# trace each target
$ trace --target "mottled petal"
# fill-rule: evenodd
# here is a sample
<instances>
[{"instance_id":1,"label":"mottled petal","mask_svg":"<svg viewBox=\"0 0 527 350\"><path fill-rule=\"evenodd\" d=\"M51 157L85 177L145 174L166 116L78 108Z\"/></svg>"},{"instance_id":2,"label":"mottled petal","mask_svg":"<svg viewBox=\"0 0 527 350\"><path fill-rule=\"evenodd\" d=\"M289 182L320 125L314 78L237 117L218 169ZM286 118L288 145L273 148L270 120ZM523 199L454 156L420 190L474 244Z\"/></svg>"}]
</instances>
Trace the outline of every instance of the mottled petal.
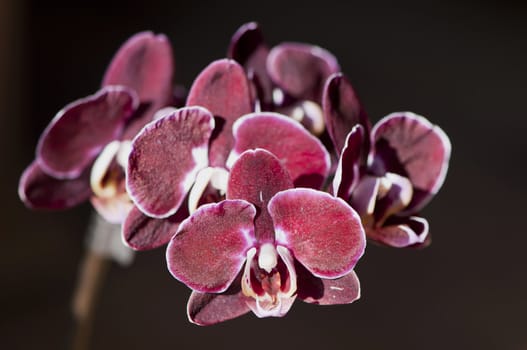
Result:
<instances>
[{"instance_id":1,"label":"mottled petal","mask_svg":"<svg viewBox=\"0 0 527 350\"><path fill-rule=\"evenodd\" d=\"M170 43L166 36L161 34L157 35L151 32L142 32L133 36L124 43L115 55L107 70L103 80L102 86L115 85L123 85L132 89L138 94L140 102L144 106L142 111L136 116L131 124L127 125L125 138L130 139L147 123L152 120L153 113L160 108L170 104L172 97L172 81L174 66L173 54Z\"/></svg>"},{"instance_id":2,"label":"mottled petal","mask_svg":"<svg viewBox=\"0 0 527 350\"><path fill-rule=\"evenodd\" d=\"M193 291L189 299L187 306L187 314L190 321L198 325L206 326L229 320L243 315L250 311L248 303L253 302L240 291L238 286L238 292L225 292L220 294L204 293Z\"/></svg>"},{"instance_id":3,"label":"mottled petal","mask_svg":"<svg viewBox=\"0 0 527 350\"><path fill-rule=\"evenodd\" d=\"M401 218L393 217L385 223L385 226L377 229L367 229L367 234L368 238L383 244L394 247L405 247L417 245L424 243L427 239L429 231L429 226L427 221L423 218L413 216L415 217Z\"/></svg>"},{"instance_id":4,"label":"mottled petal","mask_svg":"<svg viewBox=\"0 0 527 350\"><path fill-rule=\"evenodd\" d=\"M193 289L200 292L215 293L222 292L227 289L238 274L246 259L246 251L254 245L254 226L253 221L257 210L248 202L241 200L227 200L216 204L207 204L202 206L191 216L182 222L177 233L170 242L167 249L167 257L168 269L174 277Z\"/></svg>"},{"instance_id":5,"label":"mottled petal","mask_svg":"<svg viewBox=\"0 0 527 350\"><path fill-rule=\"evenodd\" d=\"M33 209L64 209L72 207L85 201L91 196L91 190L89 180L89 168L77 178L66 180L56 179L43 172L38 163L35 161L27 167L21 177L18 189L19 196L26 206Z\"/></svg>"},{"instance_id":6,"label":"mottled petal","mask_svg":"<svg viewBox=\"0 0 527 350\"><path fill-rule=\"evenodd\" d=\"M374 143L374 153L370 159L372 169L377 172L384 172L389 171L408 177L416 189L429 194L414 197L407 209L408 212L415 212L422 208L439 189L444 181L448 167L451 149L450 141L444 132L437 126L432 124L425 118L409 112L402 112L388 115L376 124L372 131L372 139Z\"/></svg>"},{"instance_id":7,"label":"mottled petal","mask_svg":"<svg viewBox=\"0 0 527 350\"><path fill-rule=\"evenodd\" d=\"M267 203L277 192L294 187L292 181L286 170L281 166L280 162L274 155L263 149L245 151L234 164L231 170L227 190L227 199L243 199L253 204L257 209L258 215L255 221L255 232L257 239L260 243L269 242L274 242L274 233L272 220L267 210Z\"/></svg>"},{"instance_id":8,"label":"mottled petal","mask_svg":"<svg viewBox=\"0 0 527 350\"><path fill-rule=\"evenodd\" d=\"M324 279L316 277L312 275L302 267L296 269L299 276L298 297L305 302L315 304L324 305L348 304L360 299L360 283L356 274L353 270L344 276L336 279Z\"/></svg>"},{"instance_id":9,"label":"mottled petal","mask_svg":"<svg viewBox=\"0 0 527 350\"><path fill-rule=\"evenodd\" d=\"M111 86L104 88L94 95L73 102L57 113L40 138L37 148L37 158L42 168L47 173L58 178L76 178L90 164L106 144L120 137L126 121L137 107L138 100L134 92L126 88L117 86Z\"/></svg>"},{"instance_id":10,"label":"mottled petal","mask_svg":"<svg viewBox=\"0 0 527 350\"><path fill-rule=\"evenodd\" d=\"M246 150L260 148L267 150L275 155L289 173L296 186L320 188L323 182L328 175L330 167L330 160L329 155L322 143L298 123L278 113L260 112L247 115L237 120L232 128L235 139L235 144L232 155L236 157Z\"/></svg>"},{"instance_id":11,"label":"mottled petal","mask_svg":"<svg viewBox=\"0 0 527 350\"><path fill-rule=\"evenodd\" d=\"M320 103L324 84L327 78L332 74L340 70L337 60L331 53L319 47L306 44L296 43L284 43L274 47L269 53L267 61L267 69L272 80L288 94L300 99L308 99Z\"/></svg>"},{"instance_id":12,"label":"mottled petal","mask_svg":"<svg viewBox=\"0 0 527 350\"><path fill-rule=\"evenodd\" d=\"M165 116L147 125L134 139L128 163L127 182L127 189L135 204L145 213L150 216L160 218L168 217L176 212L193 184L198 171L208 165L207 153L208 149L208 142L214 126L214 120L211 114L206 109L199 107L188 107L170 112Z\"/></svg>"},{"instance_id":13,"label":"mottled petal","mask_svg":"<svg viewBox=\"0 0 527 350\"><path fill-rule=\"evenodd\" d=\"M145 215L136 207L132 208L122 226L122 234L124 242L133 249L141 251L154 249L167 244L177 231L180 223L189 216L187 208L183 205L174 215L164 219L158 219L149 217Z\"/></svg>"},{"instance_id":14,"label":"mottled petal","mask_svg":"<svg viewBox=\"0 0 527 350\"><path fill-rule=\"evenodd\" d=\"M365 137L364 132L364 128L360 125L355 125L346 138L338 163L333 182L333 193L337 196L347 201L350 197L353 191L359 182L360 158L363 141Z\"/></svg>"},{"instance_id":15,"label":"mottled petal","mask_svg":"<svg viewBox=\"0 0 527 350\"><path fill-rule=\"evenodd\" d=\"M216 128L210 144L209 158L212 166L224 166L229 153L233 144L232 125L236 119L243 115L253 111L253 103L248 79L242 67L233 60L223 59L212 63L201 72L194 82L189 92L187 102L187 106L201 106L206 108L213 114L216 119Z\"/></svg>"},{"instance_id":16,"label":"mottled petal","mask_svg":"<svg viewBox=\"0 0 527 350\"><path fill-rule=\"evenodd\" d=\"M336 278L344 276L352 270L365 249L365 235L360 218L356 212L340 198L335 198L324 192L301 188L283 191L274 196L269 203L268 208L274 223L277 243L288 247L292 252L295 258L315 276L325 278Z\"/></svg>"},{"instance_id":17,"label":"mottled petal","mask_svg":"<svg viewBox=\"0 0 527 350\"><path fill-rule=\"evenodd\" d=\"M228 51L228 57L234 59L244 67L250 79L253 80L256 86L258 98L263 106L270 106L272 102L272 91L273 85L267 73L266 64L269 49L265 42L259 26L256 22L252 22L242 25L233 36Z\"/></svg>"},{"instance_id":18,"label":"mottled petal","mask_svg":"<svg viewBox=\"0 0 527 350\"><path fill-rule=\"evenodd\" d=\"M339 154L343 148L348 133L358 124L364 128L365 135L369 135L371 127L366 114L353 88L350 83L342 73L336 73L329 77L325 85L322 102L326 127L335 147L337 154ZM368 136L363 141L365 144L365 153L367 153L369 145Z\"/></svg>"}]
</instances>

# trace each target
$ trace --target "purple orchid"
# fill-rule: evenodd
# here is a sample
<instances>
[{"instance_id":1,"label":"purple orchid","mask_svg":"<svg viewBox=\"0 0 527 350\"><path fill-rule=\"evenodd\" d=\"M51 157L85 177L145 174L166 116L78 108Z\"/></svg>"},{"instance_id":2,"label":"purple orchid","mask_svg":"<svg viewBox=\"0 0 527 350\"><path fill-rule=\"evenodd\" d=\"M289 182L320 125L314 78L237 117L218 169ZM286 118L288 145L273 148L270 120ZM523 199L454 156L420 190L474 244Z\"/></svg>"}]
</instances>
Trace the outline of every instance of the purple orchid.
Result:
<instances>
[{"instance_id":1,"label":"purple orchid","mask_svg":"<svg viewBox=\"0 0 527 350\"><path fill-rule=\"evenodd\" d=\"M179 110L170 108L159 111L161 118L146 126L135 138L130 155L127 186L135 204L123 224L123 239L132 248L138 250L154 249L167 243L177 229L179 223L201 204L219 201L225 192L227 173L225 163L233 145L232 126L235 120L244 115L253 111L254 103L250 90L249 82L242 67L232 60L222 59L209 64L198 76L189 91L186 107ZM158 169L166 170L167 177L157 176L164 173ZM163 206L154 208L154 204ZM154 195L160 195L159 200Z\"/></svg>"},{"instance_id":2,"label":"purple orchid","mask_svg":"<svg viewBox=\"0 0 527 350\"><path fill-rule=\"evenodd\" d=\"M349 81L341 74L334 74L327 82L324 95L324 109L327 128L334 145L340 156L333 184L333 193L349 202L361 216L368 238L380 243L394 247L421 246L428 244L430 240L428 221L416 215L430 200L442 186L447 172L451 149L451 144L446 134L437 126L432 124L425 118L410 112L393 113L380 120L372 129Z\"/></svg>"},{"instance_id":3,"label":"purple orchid","mask_svg":"<svg viewBox=\"0 0 527 350\"><path fill-rule=\"evenodd\" d=\"M122 221L132 205L124 187L125 169L130 145L130 140L142 126L151 120L158 109L172 103L172 87L173 61L171 47L166 37L148 32L142 32L133 36L119 49L109 66L103 80L101 89L95 94L71 103L58 112L41 136L36 151L36 158L23 174L19 186L19 196L29 208L58 209L69 208L89 199L100 214L108 221L117 223Z\"/></svg>"},{"instance_id":4,"label":"purple orchid","mask_svg":"<svg viewBox=\"0 0 527 350\"><path fill-rule=\"evenodd\" d=\"M167 247L168 267L173 276L194 290L188 304L189 319L196 324L207 325L227 320L244 314L251 310L259 317L275 316L280 317L286 314L297 297L307 302L324 305L350 303L359 298L360 294L359 282L353 270L365 247L365 235L358 214L342 200L316 190L304 188L294 188L292 179L277 157L267 151L258 149L244 152L233 165L229 177L226 200L202 206L182 223Z\"/></svg>"},{"instance_id":5,"label":"purple orchid","mask_svg":"<svg viewBox=\"0 0 527 350\"><path fill-rule=\"evenodd\" d=\"M244 71L235 61L226 59L213 62L199 75L189 92L188 107L180 109L165 109L163 117L146 126L134 140L129 160L127 183L129 193L136 206L129 214L123 225L123 236L128 245L137 250L153 249L167 243L176 231L179 223L203 204L223 200L226 193L228 170L240 154L249 149L264 148L275 154L291 174L296 185L319 189L328 175L330 164L329 155L322 144L298 123L283 115L269 112L250 113L254 104L250 92L249 83Z\"/></svg>"},{"instance_id":6,"label":"purple orchid","mask_svg":"<svg viewBox=\"0 0 527 350\"><path fill-rule=\"evenodd\" d=\"M324 131L324 126L321 105L324 83L331 74L338 72L340 68L336 59L330 52L317 46L308 44L288 42L269 48L257 23L251 22L240 27L233 37L228 52L228 56L234 59L244 66L253 84L258 103L260 109L266 111L275 111L289 116L301 122L308 130L318 135Z\"/></svg>"}]
</instances>

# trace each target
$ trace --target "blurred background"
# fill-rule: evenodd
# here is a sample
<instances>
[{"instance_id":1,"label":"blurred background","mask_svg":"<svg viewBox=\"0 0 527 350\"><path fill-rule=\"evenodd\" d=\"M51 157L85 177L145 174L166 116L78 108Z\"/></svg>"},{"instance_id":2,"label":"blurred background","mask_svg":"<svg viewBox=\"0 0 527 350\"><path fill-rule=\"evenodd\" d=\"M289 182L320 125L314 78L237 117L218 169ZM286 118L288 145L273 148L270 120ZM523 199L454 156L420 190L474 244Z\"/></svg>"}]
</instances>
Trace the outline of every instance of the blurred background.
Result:
<instances>
[{"instance_id":1,"label":"blurred background","mask_svg":"<svg viewBox=\"0 0 527 350\"><path fill-rule=\"evenodd\" d=\"M98 305L93 332L92 349L156 349L169 348L261 349L293 347L297 349L527 349L526 198L524 163L527 159L527 118L525 106L527 87L527 6L509 1L347 1L290 2L270 0L258 2L237 0L192 2L153 0L141 3L125 1L40 1L0 0L0 104L2 160L0 186L2 193L0 275L0 349L66 349L72 333L70 303L83 250L90 209L89 204L64 212L36 212L26 209L17 198L17 185L20 174L33 158L39 135L57 111L70 101L96 92L108 63L121 43L137 31L148 30L165 33L171 39L176 57L176 82L189 87L193 79L210 61L224 57L231 35L243 22L259 21L270 44L291 41L314 43L333 52L358 92L373 122L392 111L409 110L426 116L445 130L453 144L452 162L443 188L422 214L430 220L433 244L425 250L398 250L369 245L356 270L362 282L362 299L351 305L324 308L297 302L285 318L259 320L253 314L211 327L198 327L187 322L185 307L189 291L170 276L165 267L164 249L138 254L131 268L112 265Z\"/></svg>"}]
</instances>

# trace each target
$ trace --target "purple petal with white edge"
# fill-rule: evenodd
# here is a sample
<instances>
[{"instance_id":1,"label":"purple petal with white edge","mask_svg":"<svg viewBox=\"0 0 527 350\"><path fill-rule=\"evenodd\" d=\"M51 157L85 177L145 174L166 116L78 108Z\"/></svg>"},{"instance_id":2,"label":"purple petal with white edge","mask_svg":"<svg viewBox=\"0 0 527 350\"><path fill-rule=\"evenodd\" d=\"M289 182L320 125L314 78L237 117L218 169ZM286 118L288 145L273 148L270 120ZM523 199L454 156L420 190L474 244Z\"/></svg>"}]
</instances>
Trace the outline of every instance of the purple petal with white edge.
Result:
<instances>
[{"instance_id":1,"label":"purple petal with white edge","mask_svg":"<svg viewBox=\"0 0 527 350\"><path fill-rule=\"evenodd\" d=\"M154 249L167 244L177 231L180 223L189 216L187 208L183 205L174 215L164 219L158 219L149 217L145 215L136 207L132 208L122 225L122 236L125 243L133 249L141 251Z\"/></svg>"},{"instance_id":2,"label":"purple petal with white edge","mask_svg":"<svg viewBox=\"0 0 527 350\"><path fill-rule=\"evenodd\" d=\"M337 153L339 156L344 146L347 135L357 124L361 125L364 129L365 135L369 135L371 126L367 116L353 88L350 83L342 73L336 73L328 78L324 87L322 103L326 128L335 147ZM367 137L363 140L365 144L364 154L367 154L369 146L369 141Z\"/></svg>"},{"instance_id":3,"label":"purple petal with white edge","mask_svg":"<svg viewBox=\"0 0 527 350\"><path fill-rule=\"evenodd\" d=\"M340 68L336 59L331 53L319 47L307 44L297 43L283 43L276 46L270 51L267 61L267 69L271 79L287 93L295 98L304 99L308 99L320 103L324 84L327 78L332 74L338 72Z\"/></svg>"},{"instance_id":4,"label":"purple petal with white edge","mask_svg":"<svg viewBox=\"0 0 527 350\"><path fill-rule=\"evenodd\" d=\"M328 175L330 167L330 157L322 143L298 123L281 114L269 112L260 112L247 115L237 120L233 127L233 133L236 141L233 150L234 157L246 150L260 148L264 149L274 154L289 173L294 182L295 186L319 188Z\"/></svg>"},{"instance_id":5,"label":"purple petal with white edge","mask_svg":"<svg viewBox=\"0 0 527 350\"><path fill-rule=\"evenodd\" d=\"M381 181L380 178L372 176L363 176L360 180L354 190L350 201L353 208L362 216L367 215L371 215L374 213L377 196L378 195Z\"/></svg>"},{"instance_id":6,"label":"purple petal with white edge","mask_svg":"<svg viewBox=\"0 0 527 350\"><path fill-rule=\"evenodd\" d=\"M359 181L360 159L364 136L364 128L360 125L356 125L349 133L346 138L338 163L333 181L333 193L337 196L347 201L350 197L352 193Z\"/></svg>"},{"instance_id":7,"label":"purple petal with white edge","mask_svg":"<svg viewBox=\"0 0 527 350\"><path fill-rule=\"evenodd\" d=\"M135 204L146 214L152 217L162 218L170 216L177 211L194 182L198 171L208 166L207 152L209 139L214 127L214 120L212 114L202 107L188 107L177 110L173 110L163 117L147 125L136 137L133 142L128 164L127 175L127 189Z\"/></svg>"},{"instance_id":8,"label":"purple petal with white edge","mask_svg":"<svg viewBox=\"0 0 527 350\"><path fill-rule=\"evenodd\" d=\"M187 102L187 106L201 106L208 109L212 113L216 119L216 128L211 140L209 154L210 166L224 166L234 141L232 134L232 125L236 119L245 114L252 112L254 104L251 95L250 85L246 75L242 67L233 60L227 59L222 59L214 62L205 68L195 80L189 92Z\"/></svg>"},{"instance_id":9,"label":"purple petal with white edge","mask_svg":"<svg viewBox=\"0 0 527 350\"><path fill-rule=\"evenodd\" d=\"M102 82L102 86L115 85L123 85L132 89L137 93L143 108L127 126L123 137L130 140L144 125L152 120L153 113L160 108L170 104L172 99L172 81L174 66L173 54L170 43L166 36L161 34L157 35L151 32L141 32L128 39L120 48L112 60L106 72Z\"/></svg>"},{"instance_id":10,"label":"purple petal with white edge","mask_svg":"<svg viewBox=\"0 0 527 350\"><path fill-rule=\"evenodd\" d=\"M400 248L404 247L420 245L426 242L429 235L429 226L427 221L424 218L412 216L414 217L403 218L393 217L388 220L383 227L376 229L366 229L368 238L378 242L392 247L396 247Z\"/></svg>"},{"instance_id":11,"label":"purple petal with white edge","mask_svg":"<svg viewBox=\"0 0 527 350\"><path fill-rule=\"evenodd\" d=\"M256 22L252 22L242 25L233 36L228 51L228 57L234 59L244 67L250 79L254 81L257 90L257 94L260 100L260 104L264 106L270 106L272 102L272 93L273 85L267 73L266 64L269 49L265 42L259 26Z\"/></svg>"},{"instance_id":12,"label":"purple petal with white edge","mask_svg":"<svg viewBox=\"0 0 527 350\"><path fill-rule=\"evenodd\" d=\"M259 243L272 242L275 240L272 220L267 209L269 200L278 192L286 189L293 188L293 184L289 175L280 162L274 155L267 151L262 149L250 150L243 152L231 169L226 195L227 199L243 199L253 204L257 209L257 214L255 222L255 234Z\"/></svg>"},{"instance_id":13,"label":"purple petal with white edge","mask_svg":"<svg viewBox=\"0 0 527 350\"><path fill-rule=\"evenodd\" d=\"M251 311L247 303L253 303L251 299L245 296L239 289L238 284L237 292L231 292L227 291L219 294L192 292L187 305L187 314L190 322L203 326L211 325L241 316ZM230 287L235 287L234 284Z\"/></svg>"},{"instance_id":14,"label":"purple petal with white edge","mask_svg":"<svg viewBox=\"0 0 527 350\"><path fill-rule=\"evenodd\" d=\"M373 170L379 172L389 171L408 177L416 189L425 193L414 197L405 211L410 212L415 212L420 210L440 188L444 181L447 172L451 149L451 145L448 136L437 126L432 124L425 118L410 112L391 113L379 121L372 130L372 140L374 144L374 152L370 161Z\"/></svg>"},{"instance_id":15,"label":"purple petal with white edge","mask_svg":"<svg viewBox=\"0 0 527 350\"><path fill-rule=\"evenodd\" d=\"M177 232L170 242L166 253L168 268L172 275L192 289L200 292L217 293L225 291L231 284L239 272L245 261L247 250L254 245L254 226L253 221L257 211L252 204L242 200L226 200L219 203L203 205L191 216L181 223Z\"/></svg>"},{"instance_id":16,"label":"purple petal with white edge","mask_svg":"<svg viewBox=\"0 0 527 350\"><path fill-rule=\"evenodd\" d=\"M35 209L66 209L77 205L87 200L90 196L92 192L90 187L89 176L90 175L89 168L77 178L71 179L57 179L46 174L40 167L38 163L35 161L27 167L22 175L19 183L18 192L20 198L28 208Z\"/></svg>"},{"instance_id":17,"label":"purple petal with white edge","mask_svg":"<svg viewBox=\"0 0 527 350\"><path fill-rule=\"evenodd\" d=\"M75 101L59 111L43 133L39 141L36 154L40 165L45 172L57 178L73 178L78 177L100 152L106 144L120 137L126 121L132 114L137 107L138 101L134 92L121 86L110 86L102 89L94 95Z\"/></svg>"},{"instance_id":18,"label":"purple petal with white edge","mask_svg":"<svg viewBox=\"0 0 527 350\"><path fill-rule=\"evenodd\" d=\"M324 192L308 189L297 188L280 192L273 197L269 203L268 208L274 223L277 243L288 247L296 259L315 276L325 278L336 278L344 276L350 272L364 252L365 246L365 235L360 218L356 212L340 198L335 198Z\"/></svg>"},{"instance_id":19,"label":"purple petal with white edge","mask_svg":"<svg viewBox=\"0 0 527 350\"><path fill-rule=\"evenodd\" d=\"M297 274L299 275L298 296L303 302L321 305L327 305L348 304L360 299L360 283L356 274L353 270L342 277L335 279L324 279L316 277L307 271L304 267L297 263L296 266Z\"/></svg>"}]
</instances>

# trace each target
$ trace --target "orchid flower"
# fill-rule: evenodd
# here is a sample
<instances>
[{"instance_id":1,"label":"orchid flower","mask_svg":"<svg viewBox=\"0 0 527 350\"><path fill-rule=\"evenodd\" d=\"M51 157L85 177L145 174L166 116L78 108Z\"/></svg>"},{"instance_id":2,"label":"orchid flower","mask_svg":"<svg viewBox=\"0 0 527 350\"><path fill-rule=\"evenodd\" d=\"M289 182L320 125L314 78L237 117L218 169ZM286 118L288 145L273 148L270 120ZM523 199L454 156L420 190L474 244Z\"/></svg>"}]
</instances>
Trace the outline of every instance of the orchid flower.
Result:
<instances>
[{"instance_id":1,"label":"orchid flower","mask_svg":"<svg viewBox=\"0 0 527 350\"><path fill-rule=\"evenodd\" d=\"M188 304L188 316L192 322L202 325L213 324L239 316L251 310L259 317L280 317L286 314L297 297L307 302L324 305L350 303L359 298L360 294L359 282L353 269L365 250L365 236L358 214L342 200L320 191L304 188L293 188L292 180L278 158L266 150L258 149L245 151L233 165L229 175L226 200L201 206L195 213L182 222L167 248L167 261L169 270L174 277L194 290Z\"/></svg>"},{"instance_id":2,"label":"orchid flower","mask_svg":"<svg viewBox=\"0 0 527 350\"><path fill-rule=\"evenodd\" d=\"M97 211L109 222L120 223L133 205L125 191L124 181L126 164L130 147L130 140L141 127L152 119L156 110L169 104L172 100L171 84L173 69L173 59L170 45L165 35L155 35L150 32L143 32L133 36L119 49L109 66L104 77L101 89L95 94L71 103L58 112L41 136L36 151L36 158L23 174L19 186L19 196L29 208L58 209L69 208L89 199Z\"/></svg>"},{"instance_id":3,"label":"orchid flower","mask_svg":"<svg viewBox=\"0 0 527 350\"><path fill-rule=\"evenodd\" d=\"M337 60L330 52L317 46L302 43L286 42L270 48L265 42L261 31L257 23L253 22L242 25L232 38L228 51L228 56L234 59L244 66L253 84L258 103L261 110L279 112L299 121L309 130L319 136L324 130L324 123L321 105L324 83L330 75L340 70Z\"/></svg>"},{"instance_id":4,"label":"orchid flower","mask_svg":"<svg viewBox=\"0 0 527 350\"><path fill-rule=\"evenodd\" d=\"M159 111L159 119L144 127L134 139L129 157L127 187L135 204L124 222L122 230L124 241L132 248L138 250L154 249L167 243L175 232L180 222L203 203L219 201L225 195L227 178L226 161L233 146L232 126L235 120L243 115L253 112L254 104L247 77L242 67L232 60L222 59L213 62L198 75L189 91L186 107L182 109L169 108Z\"/></svg>"},{"instance_id":5,"label":"orchid flower","mask_svg":"<svg viewBox=\"0 0 527 350\"><path fill-rule=\"evenodd\" d=\"M350 82L341 74L337 74L328 79L324 95L324 109L327 128L336 150L340 150L340 156L333 184L333 193L349 202L361 216L368 238L380 243L394 247L421 246L428 244L430 240L428 221L417 214L431 199L442 186L447 172L451 149L451 144L446 134L437 126L432 124L425 118L410 112L393 113L383 118L371 129Z\"/></svg>"}]
</instances>

